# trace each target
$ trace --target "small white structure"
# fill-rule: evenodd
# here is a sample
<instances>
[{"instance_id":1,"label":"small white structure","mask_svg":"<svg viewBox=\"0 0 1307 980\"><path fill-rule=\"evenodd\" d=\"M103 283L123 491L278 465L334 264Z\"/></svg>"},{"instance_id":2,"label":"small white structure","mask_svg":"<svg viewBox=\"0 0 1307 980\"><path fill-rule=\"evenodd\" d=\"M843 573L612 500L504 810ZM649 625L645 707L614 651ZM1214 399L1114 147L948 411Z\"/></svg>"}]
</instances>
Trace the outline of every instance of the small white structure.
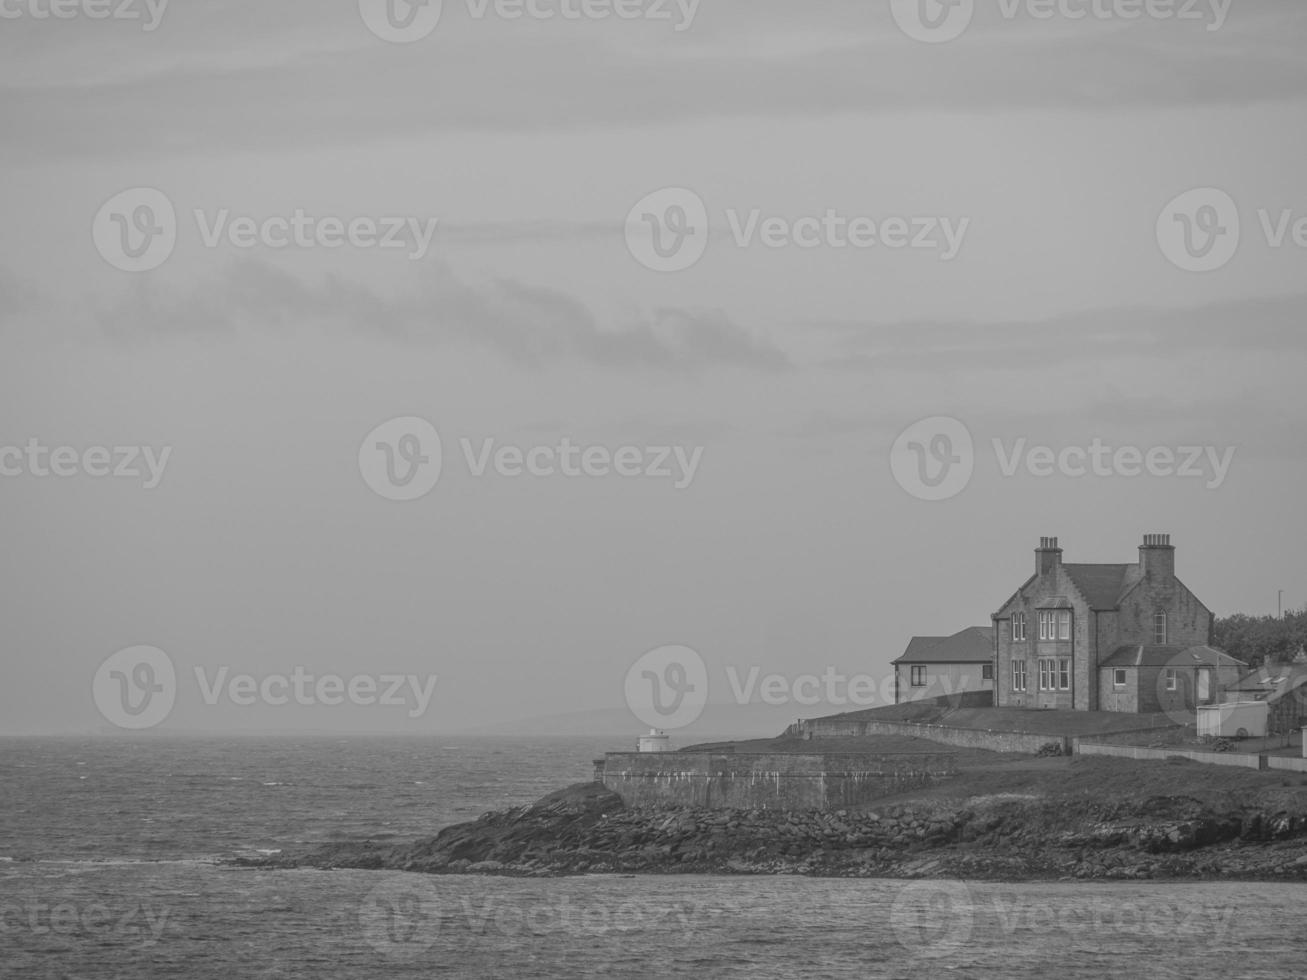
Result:
<instances>
[{"instance_id":1,"label":"small white structure","mask_svg":"<svg viewBox=\"0 0 1307 980\"><path fill-rule=\"evenodd\" d=\"M1268 729L1268 704L1263 701L1237 701L1197 706L1197 735L1202 736L1225 737L1265 737Z\"/></svg>"},{"instance_id":2,"label":"small white structure","mask_svg":"<svg viewBox=\"0 0 1307 980\"><path fill-rule=\"evenodd\" d=\"M671 752L670 739L666 732L652 728L649 734L639 738L638 749L639 753L664 752Z\"/></svg>"}]
</instances>

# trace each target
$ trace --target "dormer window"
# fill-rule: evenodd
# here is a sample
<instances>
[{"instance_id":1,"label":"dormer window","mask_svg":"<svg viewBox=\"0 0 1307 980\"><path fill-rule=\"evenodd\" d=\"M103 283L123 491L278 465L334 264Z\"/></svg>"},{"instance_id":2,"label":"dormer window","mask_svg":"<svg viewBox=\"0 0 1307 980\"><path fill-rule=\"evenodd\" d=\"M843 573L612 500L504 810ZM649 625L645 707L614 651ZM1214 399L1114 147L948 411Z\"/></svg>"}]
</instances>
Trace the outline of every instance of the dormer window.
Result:
<instances>
[{"instance_id":1,"label":"dormer window","mask_svg":"<svg viewBox=\"0 0 1307 980\"><path fill-rule=\"evenodd\" d=\"M1167 634L1167 617L1165 612L1155 612L1153 619L1153 645L1164 645L1168 643Z\"/></svg>"}]
</instances>

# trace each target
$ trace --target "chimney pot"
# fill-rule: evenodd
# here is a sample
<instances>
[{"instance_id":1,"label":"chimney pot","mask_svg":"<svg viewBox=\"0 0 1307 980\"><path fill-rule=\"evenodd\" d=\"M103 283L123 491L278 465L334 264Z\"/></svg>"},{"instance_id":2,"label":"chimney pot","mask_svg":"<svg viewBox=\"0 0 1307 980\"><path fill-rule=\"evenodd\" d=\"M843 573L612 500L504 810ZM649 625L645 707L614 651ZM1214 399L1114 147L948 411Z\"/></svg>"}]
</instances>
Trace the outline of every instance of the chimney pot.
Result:
<instances>
[{"instance_id":1,"label":"chimney pot","mask_svg":"<svg viewBox=\"0 0 1307 980\"><path fill-rule=\"evenodd\" d=\"M1040 546L1036 553L1036 566L1037 574L1042 575L1047 573L1061 563L1061 551L1058 545L1058 538L1050 536L1042 536L1040 540Z\"/></svg>"},{"instance_id":2,"label":"chimney pot","mask_svg":"<svg viewBox=\"0 0 1307 980\"><path fill-rule=\"evenodd\" d=\"M1146 578L1167 580L1175 576L1174 552L1170 534L1154 533L1144 535L1139 557L1141 570Z\"/></svg>"}]
</instances>

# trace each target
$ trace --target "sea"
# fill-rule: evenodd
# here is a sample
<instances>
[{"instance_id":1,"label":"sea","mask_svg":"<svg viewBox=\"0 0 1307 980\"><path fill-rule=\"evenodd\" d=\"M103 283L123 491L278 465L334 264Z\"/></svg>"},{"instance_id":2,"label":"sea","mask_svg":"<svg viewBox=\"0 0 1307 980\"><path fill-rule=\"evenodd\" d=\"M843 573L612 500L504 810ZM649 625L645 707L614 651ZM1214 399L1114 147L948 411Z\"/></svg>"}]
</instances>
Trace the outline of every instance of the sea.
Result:
<instances>
[{"instance_id":1,"label":"sea","mask_svg":"<svg viewBox=\"0 0 1307 980\"><path fill-rule=\"evenodd\" d=\"M1261 883L1076 882L1019 883L752 876L589 876L541 879L427 875L377 871L268 870L234 866L230 860L323 842L414 840L492 809L524 804L567 784L589 780L592 760L615 745L612 739L561 737L184 737L154 736L0 738L0 978L228 979L383 980L387 978L858 978L1177 978L1201 980L1307 979L1307 885Z\"/></svg>"}]
</instances>

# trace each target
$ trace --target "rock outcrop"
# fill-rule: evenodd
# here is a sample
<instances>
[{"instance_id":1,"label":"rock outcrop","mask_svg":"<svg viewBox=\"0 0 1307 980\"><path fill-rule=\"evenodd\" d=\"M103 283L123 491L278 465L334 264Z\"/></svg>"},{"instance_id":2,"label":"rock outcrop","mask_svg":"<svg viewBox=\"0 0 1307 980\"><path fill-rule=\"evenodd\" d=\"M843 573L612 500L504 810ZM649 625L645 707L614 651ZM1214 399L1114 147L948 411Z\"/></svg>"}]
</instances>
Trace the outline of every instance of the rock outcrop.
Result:
<instances>
[{"instance_id":1,"label":"rock outcrop","mask_svg":"<svg viewBox=\"0 0 1307 980\"><path fill-rule=\"evenodd\" d=\"M530 806L486 814L475 821L446 828L435 837L405 845L358 843L328 845L302 853L240 864L405 870L421 872L547 876L586 873L719 873L886 877L953 877L1003 879L1110 878L1211 878L1307 880L1307 814L1236 807L1224 810L1188 796L1164 796L1095 802L1003 794L957 800L923 800L858 811L632 809L599 784L586 784L555 793Z\"/></svg>"}]
</instances>

